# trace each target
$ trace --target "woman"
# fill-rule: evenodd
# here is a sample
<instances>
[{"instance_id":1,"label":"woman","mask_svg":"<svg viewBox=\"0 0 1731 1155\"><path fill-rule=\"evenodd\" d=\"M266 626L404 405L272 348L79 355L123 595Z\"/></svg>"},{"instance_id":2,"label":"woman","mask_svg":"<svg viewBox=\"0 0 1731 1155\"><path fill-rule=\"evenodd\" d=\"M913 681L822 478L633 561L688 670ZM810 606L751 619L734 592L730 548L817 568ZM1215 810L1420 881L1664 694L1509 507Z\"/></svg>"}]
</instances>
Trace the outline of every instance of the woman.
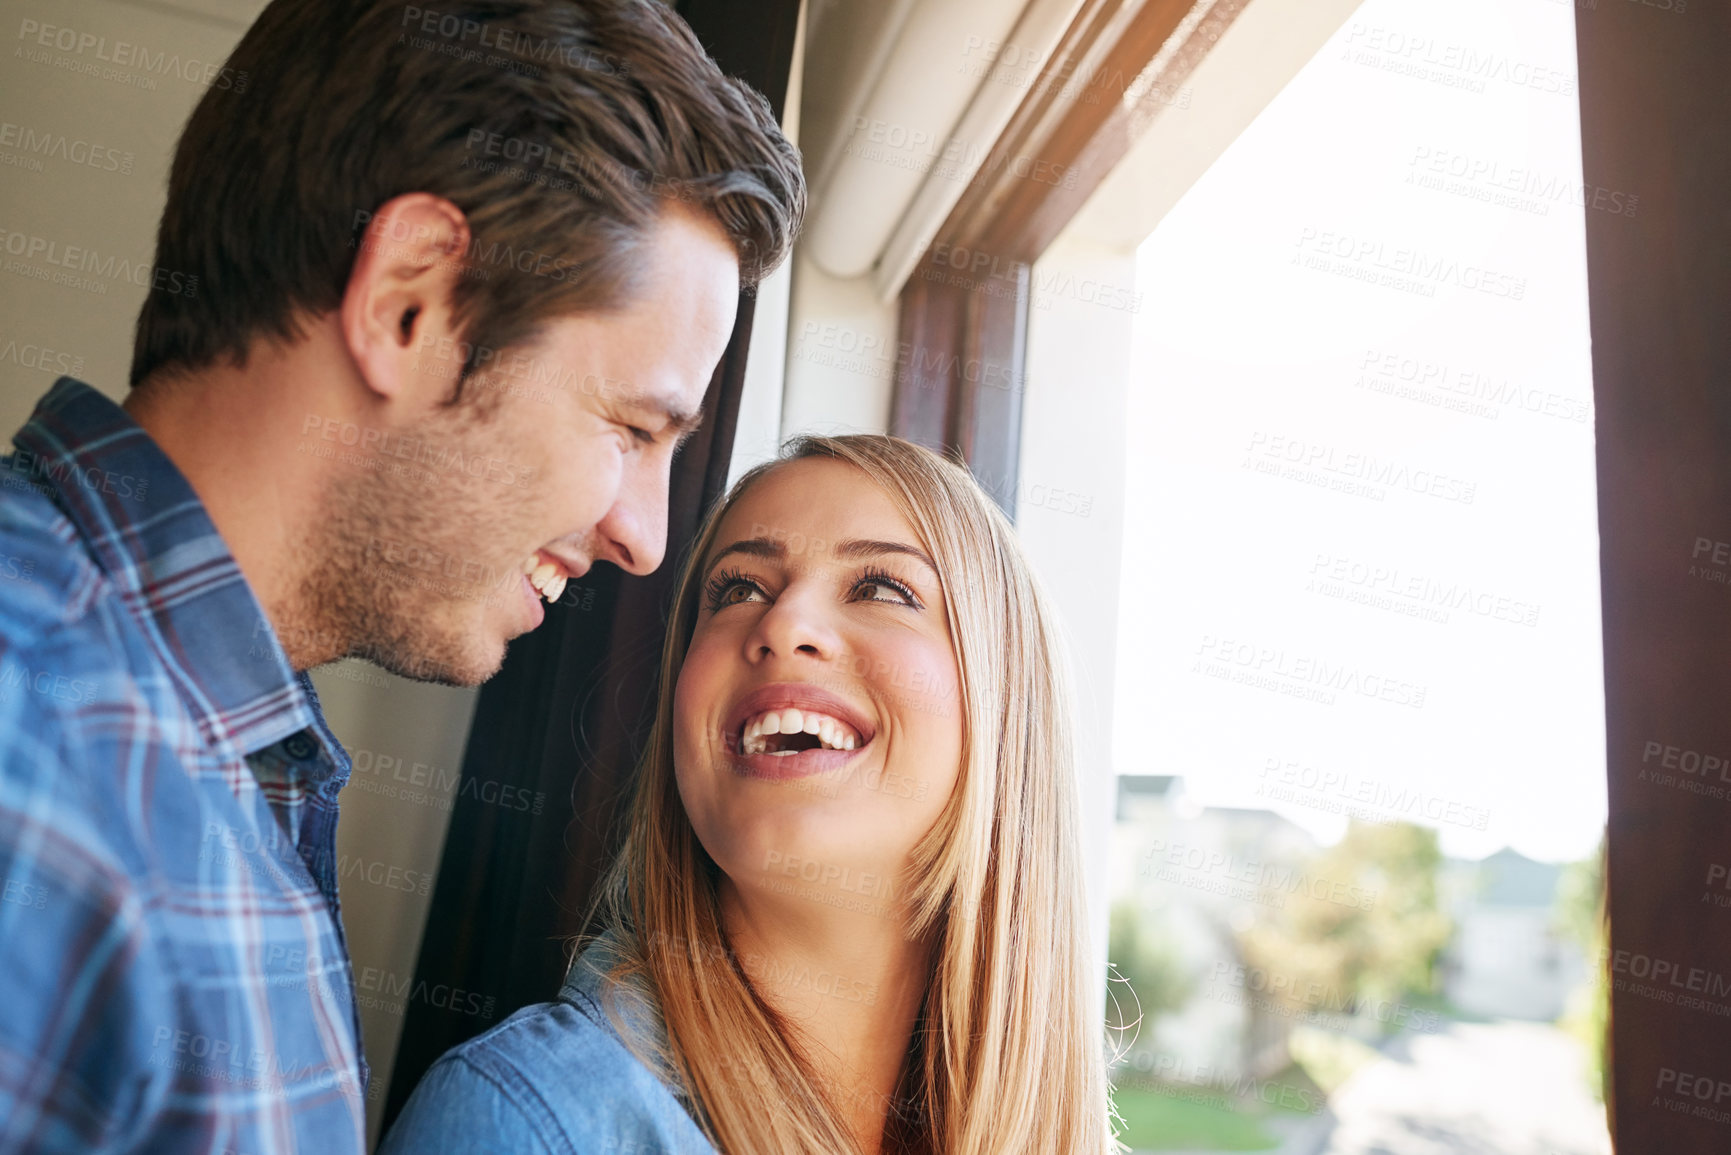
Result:
<instances>
[{"instance_id":1,"label":"woman","mask_svg":"<svg viewBox=\"0 0 1731 1155\"><path fill-rule=\"evenodd\" d=\"M803 438L742 479L702 527L678 589L665 652L658 710L623 851L604 885L595 923L602 931L576 960L559 1001L529 1008L444 1056L416 1090L385 1146L385 1152L724 1151L732 1155L1094 1153L1112 1150L1099 1016L1093 1002L1066 696L1053 624L1009 525L963 469L894 437Z\"/></svg>"}]
</instances>

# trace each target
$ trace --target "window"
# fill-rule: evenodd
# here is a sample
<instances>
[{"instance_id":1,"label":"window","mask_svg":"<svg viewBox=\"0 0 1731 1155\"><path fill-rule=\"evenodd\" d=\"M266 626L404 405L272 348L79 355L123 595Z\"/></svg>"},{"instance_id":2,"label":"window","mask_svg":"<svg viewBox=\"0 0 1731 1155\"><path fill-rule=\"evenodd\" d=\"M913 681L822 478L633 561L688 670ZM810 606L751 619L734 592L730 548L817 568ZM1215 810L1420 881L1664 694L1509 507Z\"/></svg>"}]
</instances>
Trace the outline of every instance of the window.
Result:
<instances>
[{"instance_id":1,"label":"window","mask_svg":"<svg viewBox=\"0 0 1731 1155\"><path fill-rule=\"evenodd\" d=\"M1117 1071L1118 1100L1137 1150L1260 1142L1332 1131L1333 1150L1429 1151L1427 1143L1608 1152L1595 1066L1604 992L1596 983L1599 848L1606 812L1591 368L1587 327L1584 213L1637 213L1636 192L1582 186L1571 8L1561 5L1429 5L1365 0L1193 184L1197 138L1218 127L1249 62L1290 47L1245 15L1032 272L1019 522L1070 617L1094 722L1112 724L1088 753L1117 772L1110 864L1110 1015L1140 1016Z\"/></svg>"}]
</instances>

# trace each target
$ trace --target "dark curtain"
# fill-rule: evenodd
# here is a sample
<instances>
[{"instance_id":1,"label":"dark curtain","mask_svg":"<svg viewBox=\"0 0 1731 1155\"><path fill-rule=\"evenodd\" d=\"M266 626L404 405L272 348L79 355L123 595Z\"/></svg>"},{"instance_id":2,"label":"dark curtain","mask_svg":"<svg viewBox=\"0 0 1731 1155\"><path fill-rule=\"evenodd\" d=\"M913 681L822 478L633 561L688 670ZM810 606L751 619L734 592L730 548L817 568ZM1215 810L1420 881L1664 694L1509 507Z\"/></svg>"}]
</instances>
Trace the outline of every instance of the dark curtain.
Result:
<instances>
[{"instance_id":1,"label":"dark curtain","mask_svg":"<svg viewBox=\"0 0 1731 1155\"><path fill-rule=\"evenodd\" d=\"M1725 883L1731 856L1731 465L1731 215L1731 4L1666 0L1606 3L1576 5L1597 455L1609 806L1608 868L1613 1133L1619 1153L1691 1155L1731 1149L1731 890Z\"/></svg>"},{"instance_id":2,"label":"dark curtain","mask_svg":"<svg viewBox=\"0 0 1731 1155\"><path fill-rule=\"evenodd\" d=\"M679 562L705 510L722 491L730 461L753 315L753 298L742 293L734 334L704 400L705 422L672 465L667 560L653 575L637 579L604 564L570 588L540 628L512 642L500 673L482 688L463 761L463 780L489 784L486 792L458 790L415 975L415 989L443 993L410 999L385 1112L387 1128L429 1066L446 1051L525 1005L554 997L565 975L565 940L578 932L589 894L614 848L621 801L627 796L643 729L650 716L666 612ZM688 0L676 7L727 74L742 78L784 110L800 0Z\"/></svg>"}]
</instances>

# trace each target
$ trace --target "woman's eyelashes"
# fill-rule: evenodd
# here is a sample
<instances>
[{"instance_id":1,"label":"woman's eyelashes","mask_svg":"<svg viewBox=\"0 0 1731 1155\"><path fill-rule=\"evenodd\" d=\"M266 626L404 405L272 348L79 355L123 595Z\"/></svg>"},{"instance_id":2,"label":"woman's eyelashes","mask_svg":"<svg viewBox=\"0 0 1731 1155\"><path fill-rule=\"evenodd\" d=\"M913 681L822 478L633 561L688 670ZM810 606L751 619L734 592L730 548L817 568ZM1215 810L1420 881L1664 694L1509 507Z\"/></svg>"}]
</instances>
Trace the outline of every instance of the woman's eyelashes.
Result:
<instances>
[{"instance_id":1,"label":"woman's eyelashes","mask_svg":"<svg viewBox=\"0 0 1731 1155\"><path fill-rule=\"evenodd\" d=\"M705 602L709 611L713 613L723 608L749 603L752 593L766 598L763 588L755 581L736 570L727 570L715 574L706 585Z\"/></svg>"},{"instance_id":2,"label":"woman's eyelashes","mask_svg":"<svg viewBox=\"0 0 1731 1155\"><path fill-rule=\"evenodd\" d=\"M923 608L923 604L913 590L910 584L882 570L867 569L853 585L852 591L860 600L892 602L898 601L913 608Z\"/></svg>"},{"instance_id":3,"label":"woman's eyelashes","mask_svg":"<svg viewBox=\"0 0 1731 1155\"><path fill-rule=\"evenodd\" d=\"M881 569L868 568L845 579L842 590L843 601L906 606L915 609L923 609L924 605L910 582ZM724 570L711 577L705 588L705 605L710 613L740 605L770 601L770 596L764 583L737 570Z\"/></svg>"}]
</instances>

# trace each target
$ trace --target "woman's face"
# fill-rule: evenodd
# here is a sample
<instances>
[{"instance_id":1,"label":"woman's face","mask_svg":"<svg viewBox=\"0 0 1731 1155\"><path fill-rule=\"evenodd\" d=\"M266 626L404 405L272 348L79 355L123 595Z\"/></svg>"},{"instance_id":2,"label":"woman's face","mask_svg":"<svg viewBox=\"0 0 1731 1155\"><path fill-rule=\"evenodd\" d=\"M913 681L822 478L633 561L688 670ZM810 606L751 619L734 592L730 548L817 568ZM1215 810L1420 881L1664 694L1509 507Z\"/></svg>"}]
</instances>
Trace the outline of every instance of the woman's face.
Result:
<instances>
[{"instance_id":1,"label":"woman's face","mask_svg":"<svg viewBox=\"0 0 1731 1155\"><path fill-rule=\"evenodd\" d=\"M675 763L679 795L705 849L745 896L757 890L869 914L890 912L909 853L942 812L958 777L964 737L957 668L939 576L910 526L883 492L854 466L815 457L783 464L745 493L724 518L704 565L696 628L678 678L674 703Z\"/></svg>"}]
</instances>

